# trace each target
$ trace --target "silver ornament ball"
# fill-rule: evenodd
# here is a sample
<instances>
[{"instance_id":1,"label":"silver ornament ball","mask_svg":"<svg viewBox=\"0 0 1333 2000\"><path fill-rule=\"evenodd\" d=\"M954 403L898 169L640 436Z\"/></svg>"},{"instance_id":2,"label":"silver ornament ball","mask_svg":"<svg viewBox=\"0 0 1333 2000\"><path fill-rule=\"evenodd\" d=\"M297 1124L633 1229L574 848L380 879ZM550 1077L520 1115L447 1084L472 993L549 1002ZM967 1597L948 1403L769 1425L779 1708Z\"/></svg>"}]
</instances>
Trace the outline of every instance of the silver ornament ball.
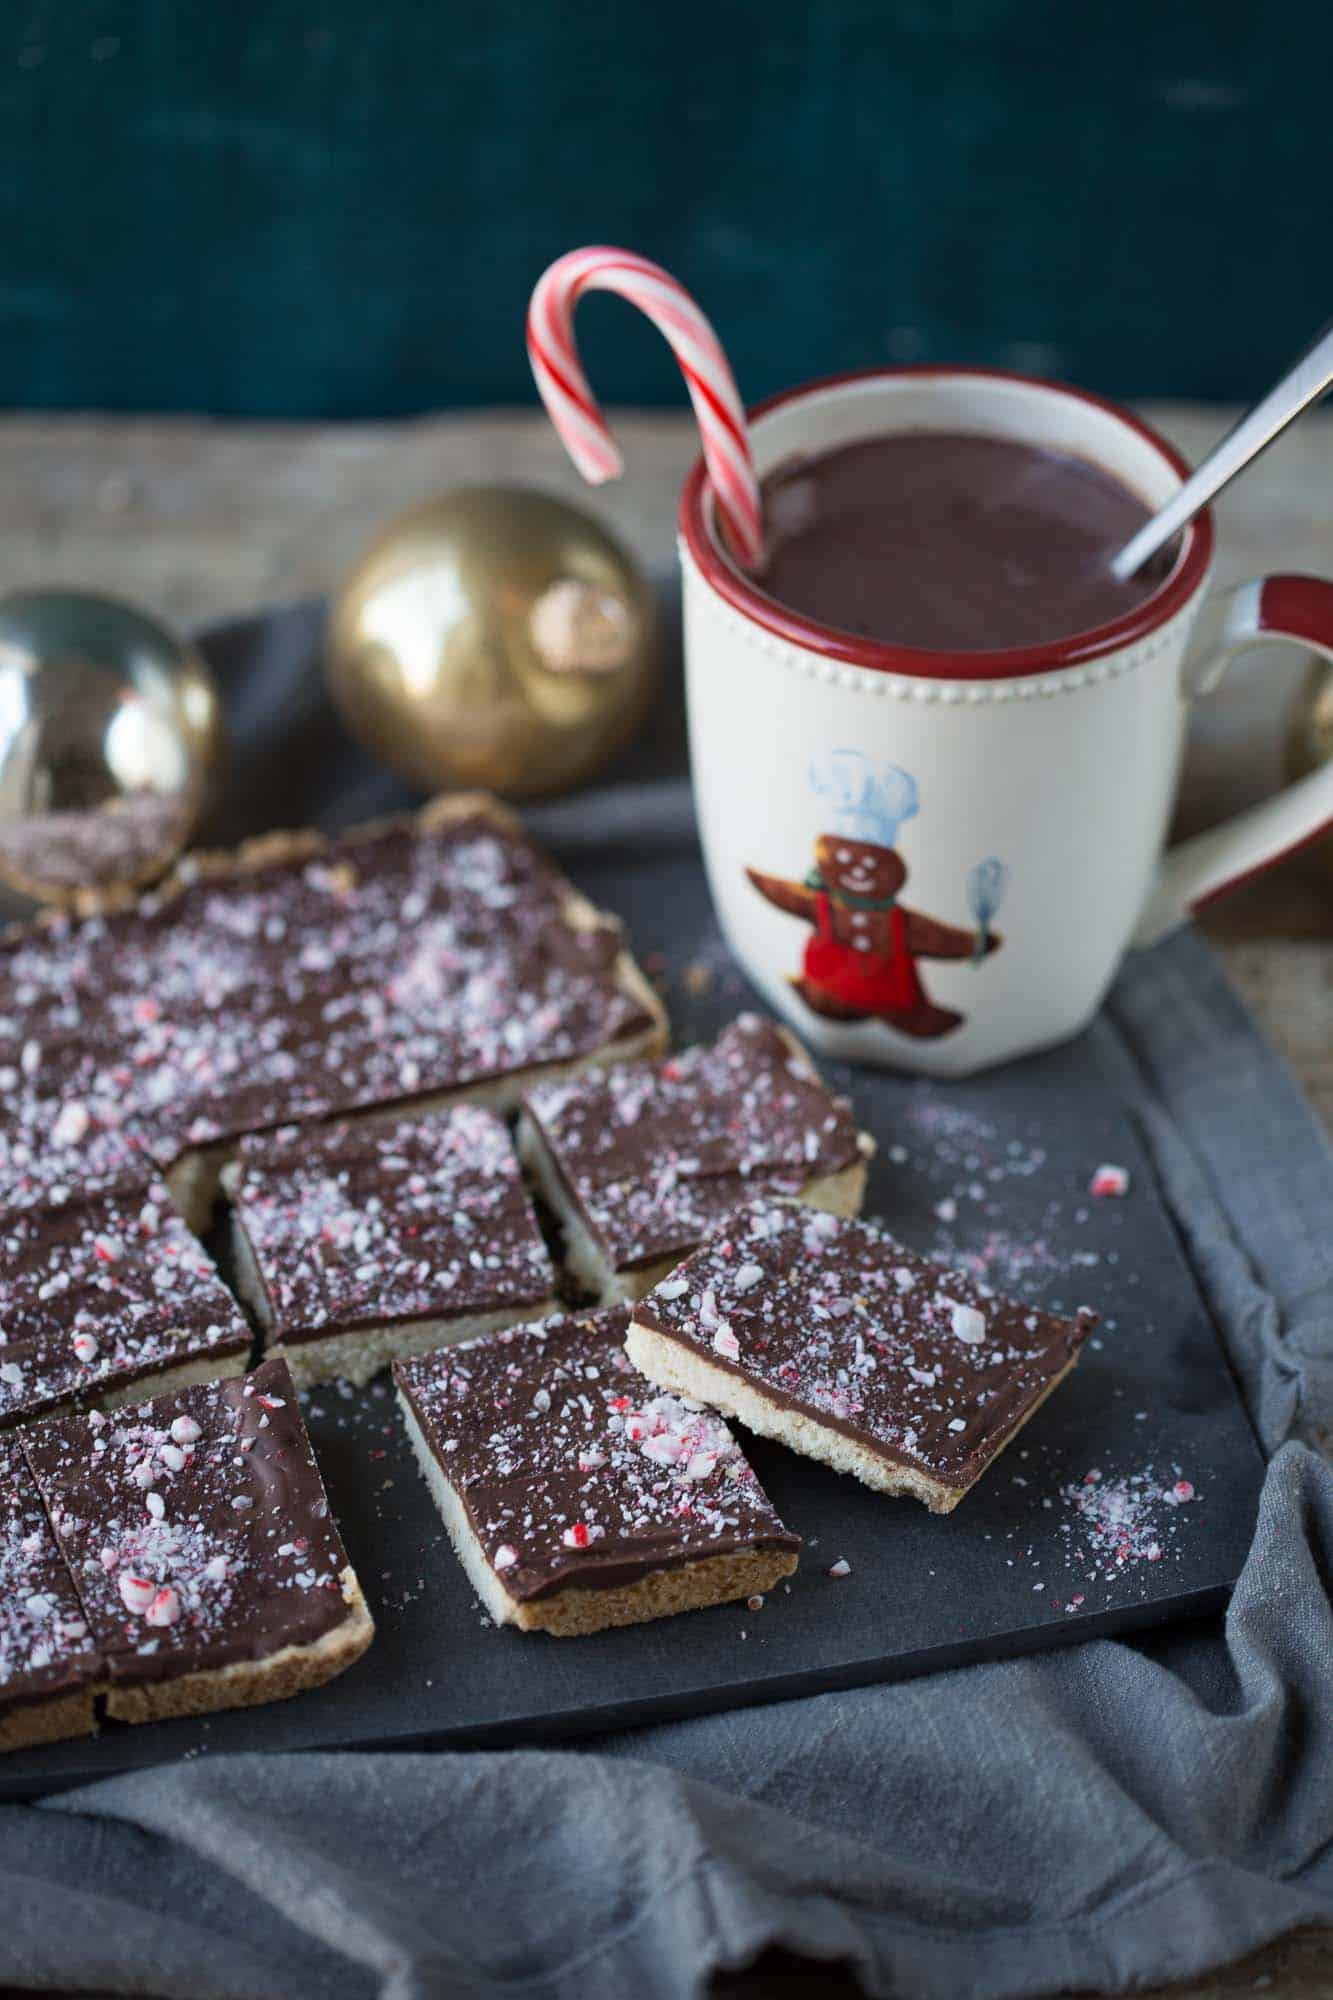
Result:
<instances>
[{"instance_id":1,"label":"silver ornament ball","mask_svg":"<svg viewBox=\"0 0 1333 2000\"><path fill-rule=\"evenodd\" d=\"M158 877L180 852L197 821L221 746L220 705L210 672L196 649L132 606L114 599L63 590L19 590L0 596L0 879L26 896L75 908Z\"/></svg>"}]
</instances>

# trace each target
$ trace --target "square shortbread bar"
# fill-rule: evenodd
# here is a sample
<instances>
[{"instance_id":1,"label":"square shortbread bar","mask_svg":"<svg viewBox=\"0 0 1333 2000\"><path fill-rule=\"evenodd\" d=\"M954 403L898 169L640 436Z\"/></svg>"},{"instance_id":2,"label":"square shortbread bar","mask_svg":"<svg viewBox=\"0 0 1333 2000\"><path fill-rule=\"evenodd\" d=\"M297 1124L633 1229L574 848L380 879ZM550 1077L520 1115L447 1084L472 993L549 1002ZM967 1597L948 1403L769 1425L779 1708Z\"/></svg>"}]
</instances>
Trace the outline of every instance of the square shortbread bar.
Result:
<instances>
[{"instance_id":1,"label":"square shortbread bar","mask_svg":"<svg viewBox=\"0 0 1333 2000\"><path fill-rule=\"evenodd\" d=\"M623 1350L625 1307L581 1318L562 1317L395 1364L394 1375L411 1442L464 1569L495 1620L564 1637L763 1593L796 1568L800 1539L785 1529L723 1422L698 1406L655 1392L632 1367Z\"/></svg>"},{"instance_id":2,"label":"square shortbread bar","mask_svg":"<svg viewBox=\"0 0 1333 2000\"><path fill-rule=\"evenodd\" d=\"M267 1702L322 1683L352 1665L373 1637L373 1624L337 1533L287 1368L269 1360L248 1376L195 1386L133 1408L53 1419L22 1432L20 1440L99 1655L107 1713L132 1722Z\"/></svg>"},{"instance_id":3,"label":"square shortbread bar","mask_svg":"<svg viewBox=\"0 0 1333 2000\"><path fill-rule=\"evenodd\" d=\"M247 1137L223 1178L232 1202L239 1279L265 1330L269 1351L283 1354L301 1387L339 1375L361 1384L391 1360L555 1310L554 1273L506 1128L500 1118L476 1105L392 1122L365 1120Z\"/></svg>"},{"instance_id":4,"label":"square shortbread bar","mask_svg":"<svg viewBox=\"0 0 1333 2000\"><path fill-rule=\"evenodd\" d=\"M207 1254L176 1212L164 1184L130 1182L82 1195L68 1192L59 1206L31 1206L0 1214L0 1428L68 1407L109 1407L131 1396L144 1397L192 1381L239 1373L250 1358L251 1330Z\"/></svg>"},{"instance_id":5,"label":"square shortbread bar","mask_svg":"<svg viewBox=\"0 0 1333 2000\"><path fill-rule=\"evenodd\" d=\"M858 1212L874 1142L857 1128L847 1102L828 1093L803 1048L787 1030L754 1014L742 1014L712 1043L660 1062L642 1061L535 1086L525 1095L519 1127L519 1153L563 1225L568 1266L602 1303L641 1297L730 1212L760 1191L786 1194L841 1215Z\"/></svg>"},{"instance_id":6,"label":"square shortbread bar","mask_svg":"<svg viewBox=\"0 0 1333 2000\"><path fill-rule=\"evenodd\" d=\"M913 1495L937 1513L951 1510L1073 1366L1097 1316L1083 1310L1072 1321L994 1296L968 1277L912 1254L874 1223L841 1219L776 1202L759 1202L740 1212L635 1308L626 1346L637 1367L657 1385L706 1402L750 1427L887 1493Z\"/></svg>"}]
</instances>

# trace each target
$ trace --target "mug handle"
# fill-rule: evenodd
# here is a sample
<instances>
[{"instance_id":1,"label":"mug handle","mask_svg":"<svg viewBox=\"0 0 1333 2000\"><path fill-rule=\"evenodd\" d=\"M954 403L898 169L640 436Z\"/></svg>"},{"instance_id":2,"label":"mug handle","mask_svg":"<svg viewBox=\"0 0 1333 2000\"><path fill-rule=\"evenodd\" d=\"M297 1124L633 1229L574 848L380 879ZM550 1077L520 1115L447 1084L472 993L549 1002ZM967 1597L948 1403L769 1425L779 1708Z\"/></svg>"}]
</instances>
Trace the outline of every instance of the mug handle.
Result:
<instances>
[{"instance_id":1,"label":"mug handle","mask_svg":"<svg viewBox=\"0 0 1333 2000\"><path fill-rule=\"evenodd\" d=\"M1151 945L1188 920L1200 908L1333 829L1333 766L1330 762L1270 798L1169 849L1163 857L1132 941L1135 947ZM1291 573L1250 581L1222 593L1205 611L1205 634L1192 650L1183 671L1186 696L1212 693L1237 654L1269 640L1293 644L1333 661L1333 582Z\"/></svg>"}]
</instances>

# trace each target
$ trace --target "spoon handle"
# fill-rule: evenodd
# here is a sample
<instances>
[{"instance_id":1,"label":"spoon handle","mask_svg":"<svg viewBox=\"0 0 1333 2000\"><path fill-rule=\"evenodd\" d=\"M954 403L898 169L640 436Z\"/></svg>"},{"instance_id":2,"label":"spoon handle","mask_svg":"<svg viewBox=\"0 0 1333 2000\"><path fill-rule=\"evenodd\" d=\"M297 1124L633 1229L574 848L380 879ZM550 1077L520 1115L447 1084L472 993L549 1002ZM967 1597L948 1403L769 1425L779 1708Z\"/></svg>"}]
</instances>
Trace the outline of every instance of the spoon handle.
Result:
<instances>
[{"instance_id":1,"label":"spoon handle","mask_svg":"<svg viewBox=\"0 0 1333 2000\"><path fill-rule=\"evenodd\" d=\"M1120 582L1128 579L1218 493L1229 480L1264 449L1295 417L1333 385L1333 325L1330 321L1278 383L1228 433L1169 502L1144 525L1111 562L1112 573Z\"/></svg>"}]
</instances>

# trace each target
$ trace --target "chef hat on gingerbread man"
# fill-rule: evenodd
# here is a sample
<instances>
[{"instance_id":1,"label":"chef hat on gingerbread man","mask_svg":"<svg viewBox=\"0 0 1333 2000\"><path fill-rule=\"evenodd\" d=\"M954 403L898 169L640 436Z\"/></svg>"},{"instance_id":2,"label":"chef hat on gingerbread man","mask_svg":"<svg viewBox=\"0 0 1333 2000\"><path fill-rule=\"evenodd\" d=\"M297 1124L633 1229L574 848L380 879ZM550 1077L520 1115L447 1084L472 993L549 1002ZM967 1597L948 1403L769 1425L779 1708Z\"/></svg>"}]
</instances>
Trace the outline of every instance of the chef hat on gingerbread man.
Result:
<instances>
[{"instance_id":1,"label":"chef hat on gingerbread man","mask_svg":"<svg viewBox=\"0 0 1333 2000\"><path fill-rule=\"evenodd\" d=\"M826 830L856 841L893 849L901 824L919 811L919 798L916 780L898 766L877 762L859 750L840 749L831 751L823 761L809 766L809 780L812 790L832 803Z\"/></svg>"}]
</instances>

